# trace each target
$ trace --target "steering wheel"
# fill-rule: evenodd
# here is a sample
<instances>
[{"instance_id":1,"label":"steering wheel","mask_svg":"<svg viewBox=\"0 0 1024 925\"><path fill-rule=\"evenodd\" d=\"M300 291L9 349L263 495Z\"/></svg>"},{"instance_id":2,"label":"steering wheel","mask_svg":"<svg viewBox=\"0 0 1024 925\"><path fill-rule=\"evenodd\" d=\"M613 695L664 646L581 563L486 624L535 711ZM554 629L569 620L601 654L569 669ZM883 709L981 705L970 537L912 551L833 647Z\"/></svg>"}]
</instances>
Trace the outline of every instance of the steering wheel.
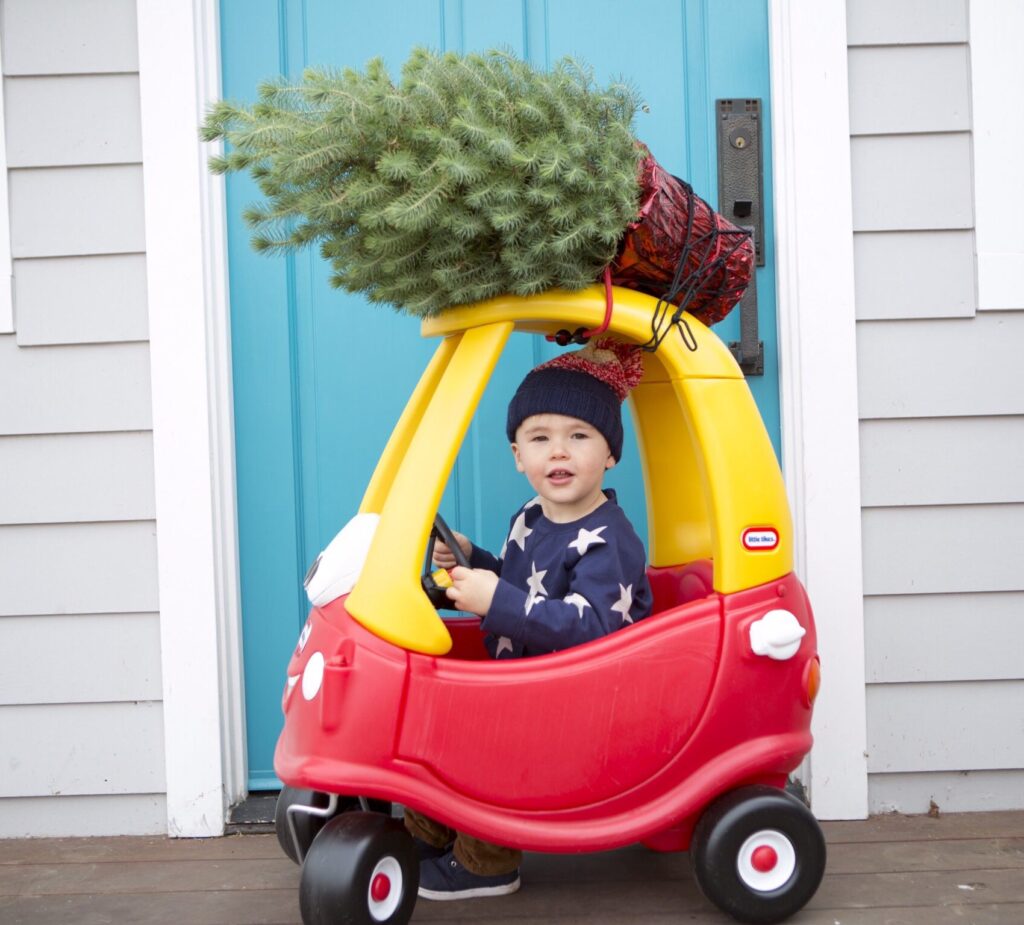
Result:
<instances>
[{"instance_id":1,"label":"steering wheel","mask_svg":"<svg viewBox=\"0 0 1024 925\"><path fill-rule=\"evenodd\" d=\"M430 601L436 609L456 609L446 594L446 585L438 584L434 577L436 573L432 564L434 548L438 537L452 552L458 565L467 568L471 567L468 558L455 538L453 532L438 512L435 517L428 541L421 584Z\"/></svg>"}]
</instances>

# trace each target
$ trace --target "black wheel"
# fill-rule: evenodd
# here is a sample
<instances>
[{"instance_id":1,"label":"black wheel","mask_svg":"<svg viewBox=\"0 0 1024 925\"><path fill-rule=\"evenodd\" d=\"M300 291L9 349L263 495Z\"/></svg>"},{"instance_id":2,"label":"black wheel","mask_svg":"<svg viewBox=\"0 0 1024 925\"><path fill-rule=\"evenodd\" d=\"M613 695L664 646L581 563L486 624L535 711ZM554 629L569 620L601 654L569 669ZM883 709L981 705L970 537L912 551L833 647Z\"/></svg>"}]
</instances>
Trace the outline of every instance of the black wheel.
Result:
<instances>
[{"instance_id":1,"label":"black wheel","mask_svg":"<svg viewBox=\"0 0 1024 925\"><path fill-rule=\"evenodd\" d=\"M330 818L301 812L292 812L295 837L293 837L288 821L288 808L295 805L326 809L329 804L330 795L323 792L294 788L285 786L279 794L275 811L275 830L281 848L293 862L300 864L316 836ZM334 813L358 811L363 807L358 797L341 796ZM365 804L370 811L391 816L391 802L369 799Z\"/></svg>"},{"instance_id":2,"label":"black wheel","mask_svg":"<svg viewBox=\"0 0 1024 925\"><path fill-rule=\"evenodd\" d=\"M322 829L314 841L303 865L300 886L300 908L304 925L380 925L404 925L410 918L416 901L419 882L418 858L412 839L400 821L376 813L352 812L333 817Z\"/></svg>"},{"instance_id":3,"label":"black wheel","mask_svg":"<svg viewBox=\"0 0 1024 925\"><path fill-rule=\"evenodd\" d=\"M275 811L275 830L280 846L287 856L295 863L301 863L301 857L305 855L316 836L328 819L302 812L292 812L292 821L296 836L293 838L288 819L288 810L292 805L309 806L319 809L326 809L329 804L329 795L318 791L299 789L286 786L279 793ZM344 807L339 801L339 811Z\"/></svg>"},{"instance_id":4,"label":"black wheel","mask_svg":"<svg viewBox=\"0 0 1024 925\"><path fill-rule=\"evenodd\" d=\"M825 841L820 827L808 808L795 798L779 789L765 786L750 786L724 795L706 809L694 832L691 848L691 858L697 882L705 896L719 908L741 922L768 925L779 922L801 909L815 893L824 873L826 857Z\"/></svg>"}]
</instances>

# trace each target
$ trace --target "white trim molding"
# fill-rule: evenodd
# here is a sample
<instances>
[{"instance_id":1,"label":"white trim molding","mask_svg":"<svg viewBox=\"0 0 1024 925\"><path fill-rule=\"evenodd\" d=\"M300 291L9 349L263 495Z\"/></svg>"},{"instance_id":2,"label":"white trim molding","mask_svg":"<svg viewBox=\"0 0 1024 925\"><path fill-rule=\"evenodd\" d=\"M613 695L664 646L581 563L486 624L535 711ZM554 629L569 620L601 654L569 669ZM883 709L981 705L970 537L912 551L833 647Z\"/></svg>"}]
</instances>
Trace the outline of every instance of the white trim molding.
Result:
<instances>
[{"instance_id":1,"label":"white trim molding","mask_svg":"<svg viewBox=\"0 0 1024 925\"><path fill-rule=\"evenodd\" d=\"M973 165L978 301L978 310L1019 310L1024 308L1024 227L1019 218L1020 203L1024 202L1024 173L1019 169L1024 142L1024 58L1020 53L1021 38L1024 34L1024 5L1018 0L969 0L969 24L971 68Z\"/></svg>"},{"instance_id":2,"label":"white trim molding","mask_svg":"<svg viewBox=\"0 0 1024 925\"><path fill-rule=\"evenodd\" d=\"M845 0L821 0L814 5L770 0L770 28L775 208L776 220L783 461L794 517L797 569L807 588L816 617L822 665L822 688L814 716L815 745L809 760L809 783L814 814L823 819L864 818L867 814L866 715L857 378L854 289L852 196Z\"/></svg>"},{"instance_id":3,"label":"white trim molding","mask_svg":"<svg viewBox=\"0 0 1024 925\"><path fill-rule=\"evenodd\" d=\"M13 282L13 267L11 245L7 158L5 113L4 109L3 66L2 49L0 49L0 334L14 333Z\"/></svg>"},{"instance_id":4,"label":"white trim molding","mask_svg":"<svg viewBox=\"0 0 1024 925\"><path fill-rule=\"evenodd\" d=\"M227 808L245 794L244 745L229 327L223 191L206 169L207 152L196 133L208 102L220 95L216 0L176 3L138 0L138 22L154 448L168 829L171 836L206 836L223 834Z\"/></svg>"}]
</instances>

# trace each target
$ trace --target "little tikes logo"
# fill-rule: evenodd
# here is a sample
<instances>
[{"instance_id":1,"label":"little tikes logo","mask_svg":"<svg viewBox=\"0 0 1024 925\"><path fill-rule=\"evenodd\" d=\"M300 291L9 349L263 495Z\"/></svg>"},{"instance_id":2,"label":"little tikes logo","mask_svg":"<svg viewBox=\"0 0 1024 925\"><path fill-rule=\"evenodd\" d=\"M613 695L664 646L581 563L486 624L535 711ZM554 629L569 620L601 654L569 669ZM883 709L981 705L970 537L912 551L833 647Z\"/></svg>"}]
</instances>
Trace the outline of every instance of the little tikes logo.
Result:
<instances>
[{"instance_id":1,"label":"little tikes logo","mask_svg":"<svg viewBox=\"0 0 1024 925\"><path fill-rule=\"evenodd\" d=\"M745 549L752 551L767 551L775 549L779 543L779 533L774 527L766 526L747 528L742 535L742 542Z\"/></svg>"}]
</instances>

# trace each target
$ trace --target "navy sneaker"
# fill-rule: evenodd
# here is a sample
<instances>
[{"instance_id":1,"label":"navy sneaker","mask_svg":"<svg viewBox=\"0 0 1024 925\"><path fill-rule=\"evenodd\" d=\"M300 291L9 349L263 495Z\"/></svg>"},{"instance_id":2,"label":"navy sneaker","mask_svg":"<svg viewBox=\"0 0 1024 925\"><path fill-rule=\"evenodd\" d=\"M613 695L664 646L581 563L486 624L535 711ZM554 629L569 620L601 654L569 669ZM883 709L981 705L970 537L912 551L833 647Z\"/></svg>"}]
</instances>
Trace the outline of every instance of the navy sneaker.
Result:
<instances>
[{"instance_id":1,"label":"navy sneaker","mask_svg":"<svg viewBox=\"0 0 1024 925\"><path fill-rule=\"evenodd\" d=\"M416 836L413 836L413 840L416 850L418 859L420 862L442 857L451 850L452 844L450 843L442 847L435 846Z\"/></svg>"},{"instance_id":2,"label":"navy sneaker","mask_svg":"<svg viewBox=\"0 0 1024 925\"><path fill-rule=\"evenodd\" d=\"M432 900L454 900L510 894L518 890L521 882L518 869L509 873L493 876L482 876L470 872L457 861L451 850L441 857L422 861L420 865L420 882L418 896Z\"/></svg>"}]
</instances>

